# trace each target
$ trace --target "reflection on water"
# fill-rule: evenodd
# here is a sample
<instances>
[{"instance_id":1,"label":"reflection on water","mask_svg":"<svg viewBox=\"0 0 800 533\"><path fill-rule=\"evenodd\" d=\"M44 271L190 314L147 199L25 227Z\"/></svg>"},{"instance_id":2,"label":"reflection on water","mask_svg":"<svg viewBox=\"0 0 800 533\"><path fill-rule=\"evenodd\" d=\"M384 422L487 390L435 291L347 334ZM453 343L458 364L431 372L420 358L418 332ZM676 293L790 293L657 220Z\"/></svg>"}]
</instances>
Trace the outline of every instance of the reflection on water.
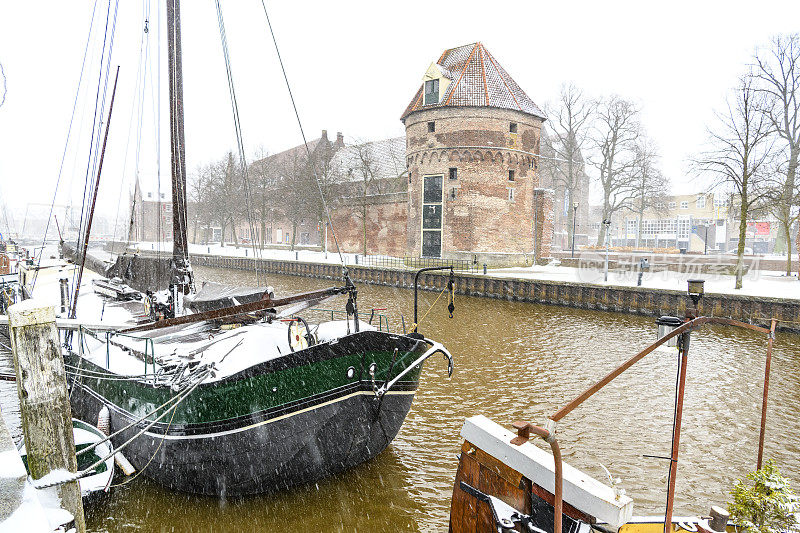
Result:
<instances>
[{"instance_id":1,"label":"reflection on water","mask_svg":"<svg viewBox=\"0 0 800 533\"><path fill-rule=\"evenodd\" d=\"M518 418L543 423L545 418L654 338L655 328L652 318L457 296L455 319L448 320L443 297L419 328L421 332L444 343L456 357L456 370L451 380L446 377L446 364L438 357L429 360L411 412L394 443L374 460L335 478L280 494L223 500L169 492L141 477L116 491L111 500L89 511L90 528L102 531L278 530L367 531L446 531L460 439L459 432L465 417L481 413L504 425ZM733 481L755 467L766 342L760 335L728 328L711 328L692 335L677 486L676 514L705 513L711 504L724 502ZM668 462L642 455L669 455L677 353L654 352L566 417L558 429L566 461L603 481L603 463L635 500L635 514L663 514ZM795 483L800 486L800 407L795 399L800 386L800 344L796 335L778 333L773 359L766 452ZM410 325L414 306L411 291L363 284L359 288L359 308L389 307L393 330L400 328L400 312ZM272 275L269 280L279 295L332 285L331 281ZM218 269L196 268L197 278L237 284L255 284L254 274ZM14 385L0 383L5 417L9 397L17 395ZM436 293L420 294L421 314L435 301ZM324 306L344 309L344 299L336 298ZM0 366L11 364L6 355Z\"/></svg>"}]
</instances>

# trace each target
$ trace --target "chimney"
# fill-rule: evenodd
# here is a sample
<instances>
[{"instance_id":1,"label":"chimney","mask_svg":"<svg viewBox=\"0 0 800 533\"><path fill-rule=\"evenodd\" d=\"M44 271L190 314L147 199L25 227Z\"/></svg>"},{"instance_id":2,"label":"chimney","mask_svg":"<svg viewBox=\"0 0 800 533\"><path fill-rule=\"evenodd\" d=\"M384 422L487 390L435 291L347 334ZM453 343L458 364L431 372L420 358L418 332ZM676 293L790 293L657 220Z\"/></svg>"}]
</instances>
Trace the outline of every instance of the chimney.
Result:
<instances>
[{"instance_id":1,"label":"chimney","mask_svg":"<svg viewBox=\"0 0 800 533\"><path fill-rule=\"evenodd\" d=\"M344 146L344 141L342 132L337 132L336 144L340 146Z\"/></svg>"},{"instance_id":2,"label":"chimney","mask_svg":"<svg viewBox=\"0 0 800 533\"><path fill-rule=\"evenodd\" d=\"M323 129L322 131L321 138L327 140L328 138L327 134L327 130Z\"/></svg>"}]
</instances>

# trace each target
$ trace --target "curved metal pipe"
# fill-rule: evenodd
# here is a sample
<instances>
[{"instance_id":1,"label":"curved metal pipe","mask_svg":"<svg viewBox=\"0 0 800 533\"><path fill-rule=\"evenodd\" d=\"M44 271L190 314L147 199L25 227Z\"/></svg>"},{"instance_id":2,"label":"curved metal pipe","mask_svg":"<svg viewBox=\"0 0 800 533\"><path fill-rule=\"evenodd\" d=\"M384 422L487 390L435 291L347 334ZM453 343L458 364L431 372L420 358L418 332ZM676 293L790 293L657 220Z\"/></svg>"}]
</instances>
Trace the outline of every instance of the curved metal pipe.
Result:
<instances>
[{"instance_id":1,"label":"curved metal pipe","mask_svg":"<svg viewBox=\"0 0 800 533\"><path fill-rule=\"evenodd\" d=\"M409 372L428 358L436 353L442 353L448 361L448 377L452 376L454 364L452 355L449 352L442 344L425 338L424 341L431 346L428 350L412 363L406 366L406 368L390 381L386 383L375 391L376 396L380 398L390 389L403 377Z\"/></svg>"},{"instance_id":2,"label":"curved metal pipe","mask_svg":"<svg viewBox=\"0 0 800 533\"><path fill-rule=\"evenodd\" d=\"M527 422L515 421L512 425L518 432L518 436L510 442L519 445L527 441L531 433L540 437L550 445L553 454L555 479L554 484L554 533L562 533L563 493L563 477L562 456L560 448L554 433L546 429Z\"/></svg>"}]
</instances>

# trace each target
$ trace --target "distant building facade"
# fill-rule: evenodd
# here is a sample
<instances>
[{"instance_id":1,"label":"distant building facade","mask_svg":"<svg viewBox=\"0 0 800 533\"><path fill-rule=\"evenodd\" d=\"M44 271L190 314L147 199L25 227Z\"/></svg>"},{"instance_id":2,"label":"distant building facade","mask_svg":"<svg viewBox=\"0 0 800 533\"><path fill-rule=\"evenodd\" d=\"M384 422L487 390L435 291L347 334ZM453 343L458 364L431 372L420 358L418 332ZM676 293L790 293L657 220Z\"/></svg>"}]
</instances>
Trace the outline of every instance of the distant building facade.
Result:
<instances>
[{"instance_id":1,"label":"distant building facade","mask_svg":"<svg viewBox=\"0 0 800 533\"><path fill-rule=\"evenodd\" d=\"M143 192L138 178L135 183L134 190L131 200L132 212L128 232L128 241L133 242L139 242L143 241L152 242L165 242L172 241L173 236L172 213L172 200L169 191L160 193L151 191Z\"/></svg>"},{"instance_id":2,"label":"distant building facade","mask_svg":"<svg viewBox=\"0 0 800 533\"><path fill-rule=\"evenodd\" d=\"M409 173L406 249L412 254L427 257L488 259L492 262L521 263L529 257L549 255L552 236L552 191L542 189L537 173L542 125L546 116L500 65L481 42L443 51L438 61L430 65L417 92L401 117L406 129L406 160Z\"/></svg>"},{"instance_id":3,"label":"distant building facade","mask_svg":"<svg viewBox=\"0 0 800 533\"><path fill-rule=\"evenodd\" d=\"M647 249L659 248L684 249L689 252L704 253L727 252L735 249L739 239L739 226L736 210L731 208L731 199L729 195L703 192L691 194L666 196L663 201L645 211L640 224L638 214L625 210L614 218L611 228L610 237L612 246L637 247ZM748 222L745 246L755 253L771 253L774 247L778 228L776 221L767 216L758 216ZM599 228L599 222L594 222L591 226L595 237Z\"/></svg>"},{"instance_id":4,"label":"distant building facade","mask_svg":"<svg viewBox=\"0 0 800 533\"><path fill-rule=\"evenodd\" d=\"M345 145L342 133L331 143L326 133L308 146L320 168L319 176L327 198L339 245L347 252L387 255L462 259L493 264L527 264L539 258L549 257L553 236L553 190L544 186L539 175L541 134L545 115L480 42L444 51L425 73L418 90L400 118L405 127L405 137ZM289 215L284 196L277 194L259 228L251 229L241 221L235 229L238 242L320 245L335 250L334 235L326 223L324 213L309 209L302 219ZM301 145L252 163L275 169L288 166L284 163L305 155L305 147ZM276 188L291 177L284 175L276 177Z\"/></svg>"}]
</instances>

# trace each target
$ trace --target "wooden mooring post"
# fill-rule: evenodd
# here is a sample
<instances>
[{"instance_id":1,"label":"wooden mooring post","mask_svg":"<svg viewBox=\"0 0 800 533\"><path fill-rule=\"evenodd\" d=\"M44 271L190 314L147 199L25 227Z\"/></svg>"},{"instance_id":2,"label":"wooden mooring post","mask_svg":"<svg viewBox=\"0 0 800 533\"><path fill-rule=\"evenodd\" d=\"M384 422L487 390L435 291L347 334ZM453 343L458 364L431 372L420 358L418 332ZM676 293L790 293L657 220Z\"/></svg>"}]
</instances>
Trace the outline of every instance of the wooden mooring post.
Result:
<instances>
[{"instance_id":1,"label":"wooden mooring post","mask_svg":"<svg viewBox=\"0 0 800 533\"><path fill-rule=\"evenodd\" d=\"M23 434L25 439L29 471L33 480L38 480L54 470L62 469L74 473L78 471L72 425L72 419L59 336L55 321L55 308L32 299L9 306L9 328L17 381ZM81 533L86 531L80 488L78 482L74 481L55 487L63 508L73 514L77 531Z\"/></svg>"}]
</instances>

